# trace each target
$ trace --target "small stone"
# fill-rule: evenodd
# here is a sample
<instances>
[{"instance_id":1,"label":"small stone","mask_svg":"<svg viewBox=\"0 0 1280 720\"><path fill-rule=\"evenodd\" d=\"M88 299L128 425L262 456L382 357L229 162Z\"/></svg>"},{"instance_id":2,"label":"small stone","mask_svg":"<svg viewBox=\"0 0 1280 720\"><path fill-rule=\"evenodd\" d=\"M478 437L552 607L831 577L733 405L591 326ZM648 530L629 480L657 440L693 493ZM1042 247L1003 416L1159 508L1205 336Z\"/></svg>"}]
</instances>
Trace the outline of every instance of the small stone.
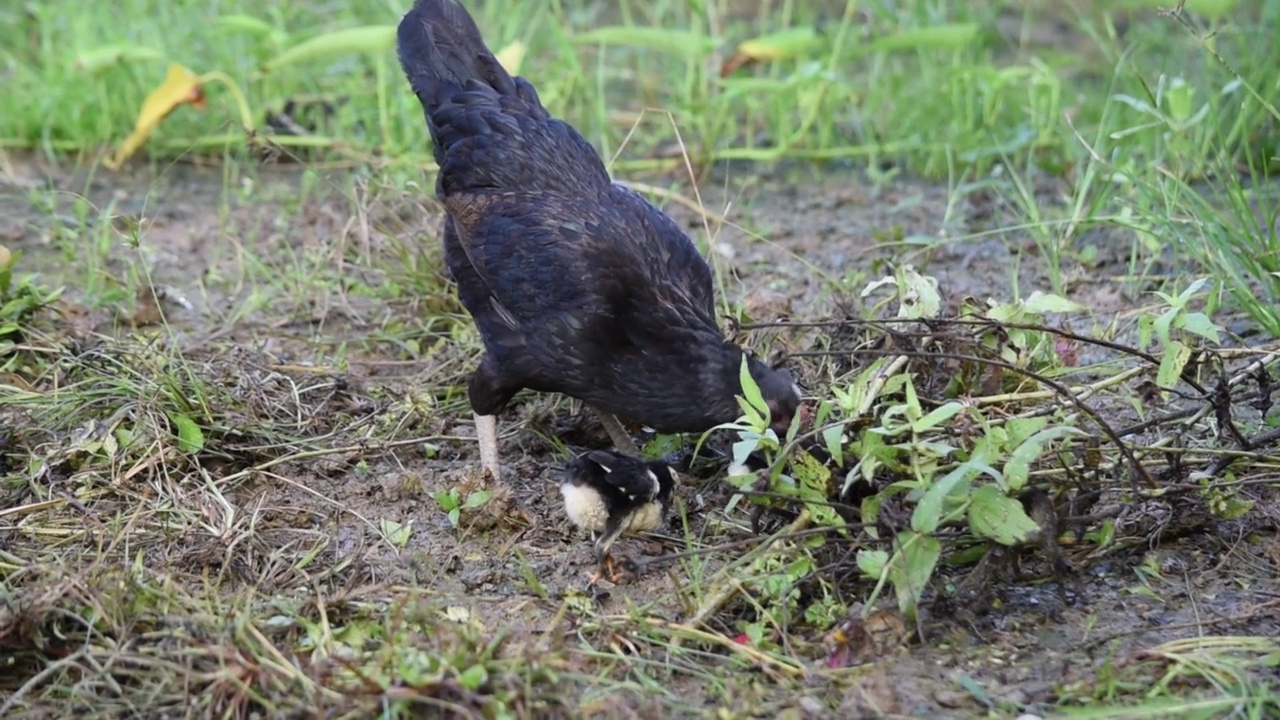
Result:
<instances>
[{"instance_id":1,"label":"small stone","mask_svg":"<svg viewBox=\"0 0 1280 720\"><path fill-rule=\"evenodd\" d=\"M798 707L804 713L806 717L814 717L812 718L822 717L826 714L827 710L824 704L816 698L809 696L802 696L797 702Z\"/></svg>"}]
</instances>

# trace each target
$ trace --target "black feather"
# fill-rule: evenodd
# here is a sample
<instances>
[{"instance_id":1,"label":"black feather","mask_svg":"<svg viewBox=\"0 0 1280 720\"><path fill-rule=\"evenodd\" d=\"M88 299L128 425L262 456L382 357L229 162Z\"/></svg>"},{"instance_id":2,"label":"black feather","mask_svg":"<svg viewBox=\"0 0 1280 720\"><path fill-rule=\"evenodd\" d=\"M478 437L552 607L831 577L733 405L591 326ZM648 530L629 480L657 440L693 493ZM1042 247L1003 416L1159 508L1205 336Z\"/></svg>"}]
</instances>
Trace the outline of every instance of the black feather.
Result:
<instances>
[{"instance_id":1,"label":"black feather","mask_svg":"<svg viewBox=\"0 0 1280 720\"><path fill-rule=\"evenodd\" d=\"M611 508L624 508L657 501L666 505L669 501L674 485L673 475L668 465L660 461L645 462L617 452L598 450L584 454L575 466L572 462L569 472L591 484L606 497L606 503Z\"/></svg>"},{"instance_id":2,"label":"black feather","mask_svg":"<svg viewBox=\"0 0 1280 720\"><path fill-rule=\"evenodd\" d=\"M506 72L488 49L472 18L456 0L418 0L399 25L397 42L401 66L424 110L439 168L437 192L447 212L443 235L446 263L458 287L459 297L479 328L487 352L469 383L469 399L477 414L496 415L521 388L572 395L604 411L667 432L700 432L737 418L741 349L724 339L716 321L711 270L691 241L669 217L632 190L612 183L598 153L574 128L547 113L531 84ZM790 377L751 358L749 368L780 424L789 421L799 401Z\"/></svg>"}]
</instances>

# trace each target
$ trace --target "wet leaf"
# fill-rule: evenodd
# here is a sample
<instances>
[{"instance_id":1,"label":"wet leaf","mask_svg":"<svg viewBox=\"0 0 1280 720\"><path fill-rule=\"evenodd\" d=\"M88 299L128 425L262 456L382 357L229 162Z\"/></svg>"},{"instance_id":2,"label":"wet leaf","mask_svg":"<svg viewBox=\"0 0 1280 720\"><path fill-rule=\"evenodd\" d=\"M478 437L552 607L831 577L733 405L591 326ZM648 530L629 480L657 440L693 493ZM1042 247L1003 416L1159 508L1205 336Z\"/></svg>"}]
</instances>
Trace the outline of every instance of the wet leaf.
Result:
<instances>
[{"instance_id":1,"label":"wet leaf","mask_svg":"<svg viewBox=\"0 0 1280 720\"><path fill-rule=\"evenodd\" d=\"M822 44L822 37L812 26L788 29L744 41L738 47L722 66L720 74L723 77L746 65L758 62L767 62L811 56Z\"/></svg>"},{"instance_id":2,"label":"wet leaf","mask_svg":"<svg viewBox=\"0 0 1280 720\"><path fill-rule=\"evenodd\" d=\"M263 69L267 72L273 72L285 66L339 55L357 53L382 53L391 48L395 40L396 27L391 25L380 25L344 29L316 36L291 47L266 63Z\"/></svg>"},{"instance_id":3,"label":"wet leaf","mask_svg":"<svg viewBox=\"0 0 1280 720\"><path fill-rule=\"evenodd\" d=\"M187 453L196 453L204 448L204 438L202 430L197 423L188 416L180 413L171 413L170 419L174 426L179 442L180 450Z\"/></svg>"},{"instance_id":4,"label":"wet leaf","mask_svg":"<svg viewBox=\"0 0 1280 720\"><path fill-rule=\"evenodd\" d=\"M170 66L163 82L144 101L133 131L123 142L113 157L103 161L108 168L116 170L131 156L136 152L164 118L182 104L191 104L200 109L205 108L205 100L199 77L181 64L175 63Z\"/></svg>"},{"instance_id":5,"label":"wet leaf","mask_svg":"<svg viewBox=\"0 0 1280 720\"><path fill-rule=\"evenodd\" d=\"M654 27L605 26L572 36L572 42L580 44L595 44L637 47L678 56L693 57L705 55L715 48L717 44L715 40L700 33Z\"/></svg>"},{"instance_id":6,"label":"wet leaf","mask_svg":"<svg viewBox=\"0 0 1280 720\"><path fill-rule=\"evenodd\" d=\"M524 43L518 40L509 44L497 52L495 56L504 69L511 75L518 75L520 70L525 53L526 47Z\"/></svg>"},{"instance_id":7,"label":"wet leaf","mask_svg":"<svg viewBox=\"0 0 1280 720\"><path fill-rule=\"evenodd\" d=\"M130 44L116 44L93 49L80 54L74 59L74 65L78 70L93 71L122 62L160 60L165 58L165 54L156 49Z\"/></svg>"},{"instance_id":8,"label":"wet leaf","mask_svg":"<svg viewBox=\"0 0 1280 720\"><path fill-rule=\"evenodd\" d=\"M957 49L965 47L978 36L979 26L975 23L961 23L915 28L880 37L869 43L868 50L872 52L885 52L921 49L930 50Z\"/></svg>"},{"instance_id":9,"label":"wet leaf","mask_svg":"<svg viewBox=\"0 0 1280 720\"><path fill-rule=\"evenodd\" d=\"M969 523L974 532L1008 546L1026 541L1039 527L1026 513L1019 501L1008 496L995 485L984 485L973 493L972 500L968 510Z\"/></svg>"}]
</instances>

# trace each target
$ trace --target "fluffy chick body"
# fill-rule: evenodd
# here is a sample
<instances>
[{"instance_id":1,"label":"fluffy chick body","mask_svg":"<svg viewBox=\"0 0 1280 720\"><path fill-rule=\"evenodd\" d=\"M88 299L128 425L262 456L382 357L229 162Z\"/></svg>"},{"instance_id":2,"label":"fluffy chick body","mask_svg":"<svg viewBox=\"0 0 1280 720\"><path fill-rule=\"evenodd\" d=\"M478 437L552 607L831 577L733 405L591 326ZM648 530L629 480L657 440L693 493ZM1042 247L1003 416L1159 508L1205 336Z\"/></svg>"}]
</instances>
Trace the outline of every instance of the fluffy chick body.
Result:
<instances>
[{"instance_id":1,"label":"fluffy chick body","mask_svg":"<svg viewBox=\"0 0 1280 720\"><path fill-rule=\"evenodd\" d=\"M665 517L676 482L675 474L665 463L642 461L614 451L592 451L574 459L567 466L560 486L566 513L573 524L593 534L597 561L603 566L610 545L623 534L646 532L656 529Z\"/></svg>"}]
</instances>

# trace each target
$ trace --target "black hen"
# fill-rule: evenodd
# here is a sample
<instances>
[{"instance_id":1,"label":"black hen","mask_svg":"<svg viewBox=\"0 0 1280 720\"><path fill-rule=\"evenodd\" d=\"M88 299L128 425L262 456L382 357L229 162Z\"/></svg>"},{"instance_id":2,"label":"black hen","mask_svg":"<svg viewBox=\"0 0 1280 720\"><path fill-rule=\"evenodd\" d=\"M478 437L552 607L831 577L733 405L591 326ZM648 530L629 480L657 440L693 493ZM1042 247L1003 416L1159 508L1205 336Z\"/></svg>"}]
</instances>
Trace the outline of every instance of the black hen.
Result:
<instances>
[{"instance_id":1,"label":"black hen","mask_svg":"<svg viewBox=\"0 0 1280 720\"><path fill-rule=\"evenodd\" d=\"M604 575L608 567L608 550L615 540L625 533L639 533L655 530L666 516L676 482L674 471L664 462L647 462L614 452L593 451L576 458L567 465L560 488L566 513L573 524L593 534L597 570L592 576L593 581Z\"/></svg>"},{"instance_id":2,"label":"black hen","mask_svg":"<svg viewBox=\"0 0 1280 720\"><path fill-rule=\"evenodd\" d=\"M711 270L692 242L669 217L638 194L612 182L597 152L571 126L547 113L530 82L510 75L491 54L469 13L456 0L418 0L398 26L397 46L401 65L424 110L439 168L436 191L446 210L443 237L446 264L458 286L459 297L477 325L487 352L470 380L469 397L475 416L483 466L498 477L496 415L520 389L564 393L595 407L617 448L635 456L635 445L613 416L620 416L664 432L700 432L738 417L739 370L744 351L725 339L715 319ZM785 429L798 405L799 392L788 374L751 359L750 370L772 411L775 427Z\"/></svg>"}]
</instances>

